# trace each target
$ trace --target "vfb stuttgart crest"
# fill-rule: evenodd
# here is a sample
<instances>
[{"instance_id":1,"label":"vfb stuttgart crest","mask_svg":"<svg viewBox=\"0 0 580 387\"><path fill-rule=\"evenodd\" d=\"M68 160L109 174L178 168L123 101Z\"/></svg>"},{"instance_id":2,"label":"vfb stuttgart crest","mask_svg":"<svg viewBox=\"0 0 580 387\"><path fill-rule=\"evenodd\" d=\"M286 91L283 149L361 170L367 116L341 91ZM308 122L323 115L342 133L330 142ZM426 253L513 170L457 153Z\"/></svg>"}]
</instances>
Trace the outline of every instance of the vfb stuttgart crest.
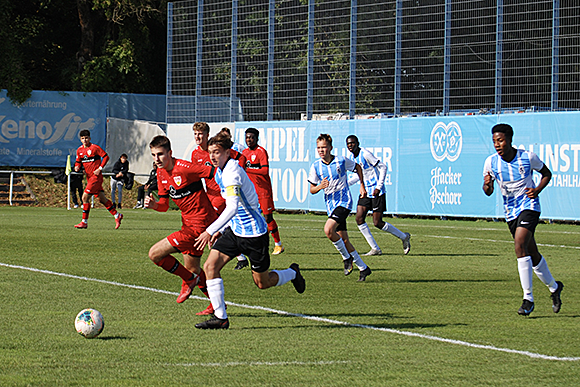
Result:
<instances>
[{"instance_id":1,"label":"vfb stuttgart crest","mask_svg":"<svg viewBox=\"0 0 580 387\"><path fill-rule=\"evenodd\" d=\"M182 180L181 176L174 176L173 179L175 183L179 188L180 184L181 186Z\"/></svg>"},{"instance_id":2,"label":"vfb stuttgart crest","mask_svg":"<svg viewBox=\"0 0 580 387\"><path fill-rule=\"evenodd\" d=\"M256 159L256 155L254 154L252 154L251 157L251 162L254 163Z\"/></svg>"},{"instance_id":3,"label":"vfb stuttgart crest","mask_svg":"<svg viewBox=\"0 0 580 387\"><path fill-rule=\"evenodd\" d=\"M451 122L447 125L442 122L438 122L432 129L430 141L430 147L432 155L436 161L440 162L447 158L449 161L453 162L457 160L462 150L462 134L459 125L455 122Z\"/></svg>"}]
</instances>

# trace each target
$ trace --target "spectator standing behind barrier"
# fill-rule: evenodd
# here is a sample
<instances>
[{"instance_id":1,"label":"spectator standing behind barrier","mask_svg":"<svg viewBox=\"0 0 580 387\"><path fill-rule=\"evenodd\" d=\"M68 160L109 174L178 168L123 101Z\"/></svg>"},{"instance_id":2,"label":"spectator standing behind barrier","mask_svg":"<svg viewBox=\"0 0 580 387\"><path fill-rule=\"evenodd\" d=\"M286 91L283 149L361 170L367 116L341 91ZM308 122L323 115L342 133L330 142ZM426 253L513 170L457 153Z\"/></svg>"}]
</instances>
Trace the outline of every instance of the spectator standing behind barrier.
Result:
<instances>
[{"instance_id":1,"label":"spectator standing behind barrier","mask_svg":"<svg viewBox=\"0 0 580 387\"><path fill-rule=\"evenodd\" d=\"M113 175L111 178L111 197L113 204L116 208L122 209L122 190L129 168L128 156L123 153L120 157L115 163L112 171ZM115 203L116 197L116 190L118 193L118 205Z\"/></svg>"},{"instance_id":2,"label":"spectator standing behind barrier","mask_svg":"<svg viewBox=\"0 0 580 387\"><path fill-rule=\"evenodd\" d=\"M82 200L83 190L83 170L81 167L80 174L74 173L70 175L70 184L72 200L74 204L74 208L79 208L79 200ZM78 198L76 197L78 192Z\"/></svg>"},{"instance_id":3,"label":"spectator standing behind barrier","mask_svg":"<svg viewBox=\"0 0 580 387\"><path fill-rule=\"evenodd\" d=\"M138 187L137 203L134 209L145 208L144 206L145 190L147 190L147 196L151 195L153 191L158 191L157 178L157 167L155 163L153 163L153 168L150 173L148 181L143 185Z\"/></svg>"}]
</instances>

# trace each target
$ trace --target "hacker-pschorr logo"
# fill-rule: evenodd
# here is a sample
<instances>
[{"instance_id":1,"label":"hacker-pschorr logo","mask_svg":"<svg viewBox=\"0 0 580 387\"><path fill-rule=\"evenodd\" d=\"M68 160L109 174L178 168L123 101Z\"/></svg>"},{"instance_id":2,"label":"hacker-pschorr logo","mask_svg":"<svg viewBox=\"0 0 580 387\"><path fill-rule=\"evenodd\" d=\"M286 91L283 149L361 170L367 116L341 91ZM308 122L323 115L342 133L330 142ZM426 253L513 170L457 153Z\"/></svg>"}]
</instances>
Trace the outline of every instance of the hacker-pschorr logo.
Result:
<instances>
[{"instance_id":1,"label":"hacker-pschorr logo","mask_svg":"<svg viewBox=\"0 0 580 387\"><path fill-rule=\"evenodd\" d=\"M430 140L430 145L432 156L437 162L441 162L446 159L451 162L455 161L459 158L462 148L462 134L459 126L455 121L448 124L439 121L432 129ZM441 205L461 205L462 192L452 192L450 186L457 186L461 185L461 181L462 173L454 172L450 165L445 172L439 165L431 170L430 190L429 192L431 205L433 210L436 204Z\"/></svg>"},{"instance_id":2,"label":"hacker-pschorr logo","mask_svg":"<svg viewBox=\"0 0 580 387\"><path fill-rule=\"evenodd\" d=\"M459 125L455 122L451 122L447 125L442 122L438 122L433 128L431 133L430 146L432 155L436 161L440 162L446 159L452 162L457 161L462 149L462 134Z\"/></svg>"}]
</instances>

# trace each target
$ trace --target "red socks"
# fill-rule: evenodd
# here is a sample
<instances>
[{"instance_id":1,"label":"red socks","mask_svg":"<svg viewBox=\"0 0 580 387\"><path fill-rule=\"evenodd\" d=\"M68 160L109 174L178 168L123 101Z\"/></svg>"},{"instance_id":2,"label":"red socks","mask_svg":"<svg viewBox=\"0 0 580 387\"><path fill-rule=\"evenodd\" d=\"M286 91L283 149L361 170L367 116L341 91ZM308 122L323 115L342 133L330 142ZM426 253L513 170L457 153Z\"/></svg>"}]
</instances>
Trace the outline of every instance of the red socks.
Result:
<instances>
[{"instance_id":1,"label":"red socks","mask_svg":"<svg viewBox=\"0 0 580 387\"><path fill-rule=\"evenodd\" d=\"M280 243L280 238L277 224L275 220L272 220L271 222L266 225L268 225L268 229L273 238L275 243Z\"/></svg>"},{"instance_id":2,"label":"red socks","mask_svg":"<svg viewBox=\"0 0 580 387\"><path fill-rule=\"evenodd\" d=\"M114 216L118 213L117 212L115 208L113 207L113 203L109 200L107 200L107 202L105 204L106 209Z\"/></svg>"},{"instance_id":3,"label":"red socks","mask_svg":"<svg viewBox=\"0 0 580 387\"><path fill-rule=\"evenodd\" d=\"M177 259L170 255L165 257L159 262L155 264L161 267L165 270L180 277L185 281L189 281L196 276L184 267Z\"/></svg>"}]
</instances>

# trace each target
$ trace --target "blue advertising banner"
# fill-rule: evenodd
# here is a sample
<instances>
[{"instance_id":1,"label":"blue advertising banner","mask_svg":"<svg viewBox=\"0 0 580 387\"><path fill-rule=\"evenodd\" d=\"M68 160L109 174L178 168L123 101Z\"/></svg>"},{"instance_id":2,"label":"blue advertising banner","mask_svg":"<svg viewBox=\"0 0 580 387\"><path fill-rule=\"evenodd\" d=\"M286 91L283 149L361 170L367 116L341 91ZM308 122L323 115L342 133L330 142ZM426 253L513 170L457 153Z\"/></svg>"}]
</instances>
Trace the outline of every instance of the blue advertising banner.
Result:
<instances>
[{"instance_id":1,"label":"blue advertising banner","mask_svg":"<svg viewBox=\"0 0 580 387\"><path fill-rule=\"evenodd\" d=\"M318 157L316 150L316 139L320 133L329 133L333 139L334 154L347 155L345 140L348 135L355 134L359 138L361 146L367 148L387 165L387 213L439 216L482 217L504 218L503 203L497 188L490 198L482 192L484 160L494 152L491 129L498 122L510 123L514 129L513 146L536 152L553 173L551 184L541 193L542 218L580 220L580 206L578 202L580 191L578 156L580 148L580 133L577 129L580 112L564 113L541 113L477 116L423 117L373 120L250 122L236 123L235 140L244 144L244 130L250 126L260 130L260 144L266 148L270 157L270 169L276 208L325 211L322 193L311 196L307 179L310 166ZM351 193L356 197L359 186L352 186ZM539 181L540 175L536 173L535 180Z\"/></svg>"},{"instance_id":2,"label":"blue advertising banner","mask_svg":"<svg viewBox=\"0 0 580 387\"><path fill-rule=\"evenodd\" d=\"M67 155L76 155L76 150L80 145L78 134L80 130L87 129L91 131L92 142L106 149L106 128L107 106L108 96L104 93L84 93L70 92L64 93L45 91L33 91L31 98L18 107L10 103L5 90L0 90L0 165L15 167L65 167Z\"/></svg>"}]
</instances>

